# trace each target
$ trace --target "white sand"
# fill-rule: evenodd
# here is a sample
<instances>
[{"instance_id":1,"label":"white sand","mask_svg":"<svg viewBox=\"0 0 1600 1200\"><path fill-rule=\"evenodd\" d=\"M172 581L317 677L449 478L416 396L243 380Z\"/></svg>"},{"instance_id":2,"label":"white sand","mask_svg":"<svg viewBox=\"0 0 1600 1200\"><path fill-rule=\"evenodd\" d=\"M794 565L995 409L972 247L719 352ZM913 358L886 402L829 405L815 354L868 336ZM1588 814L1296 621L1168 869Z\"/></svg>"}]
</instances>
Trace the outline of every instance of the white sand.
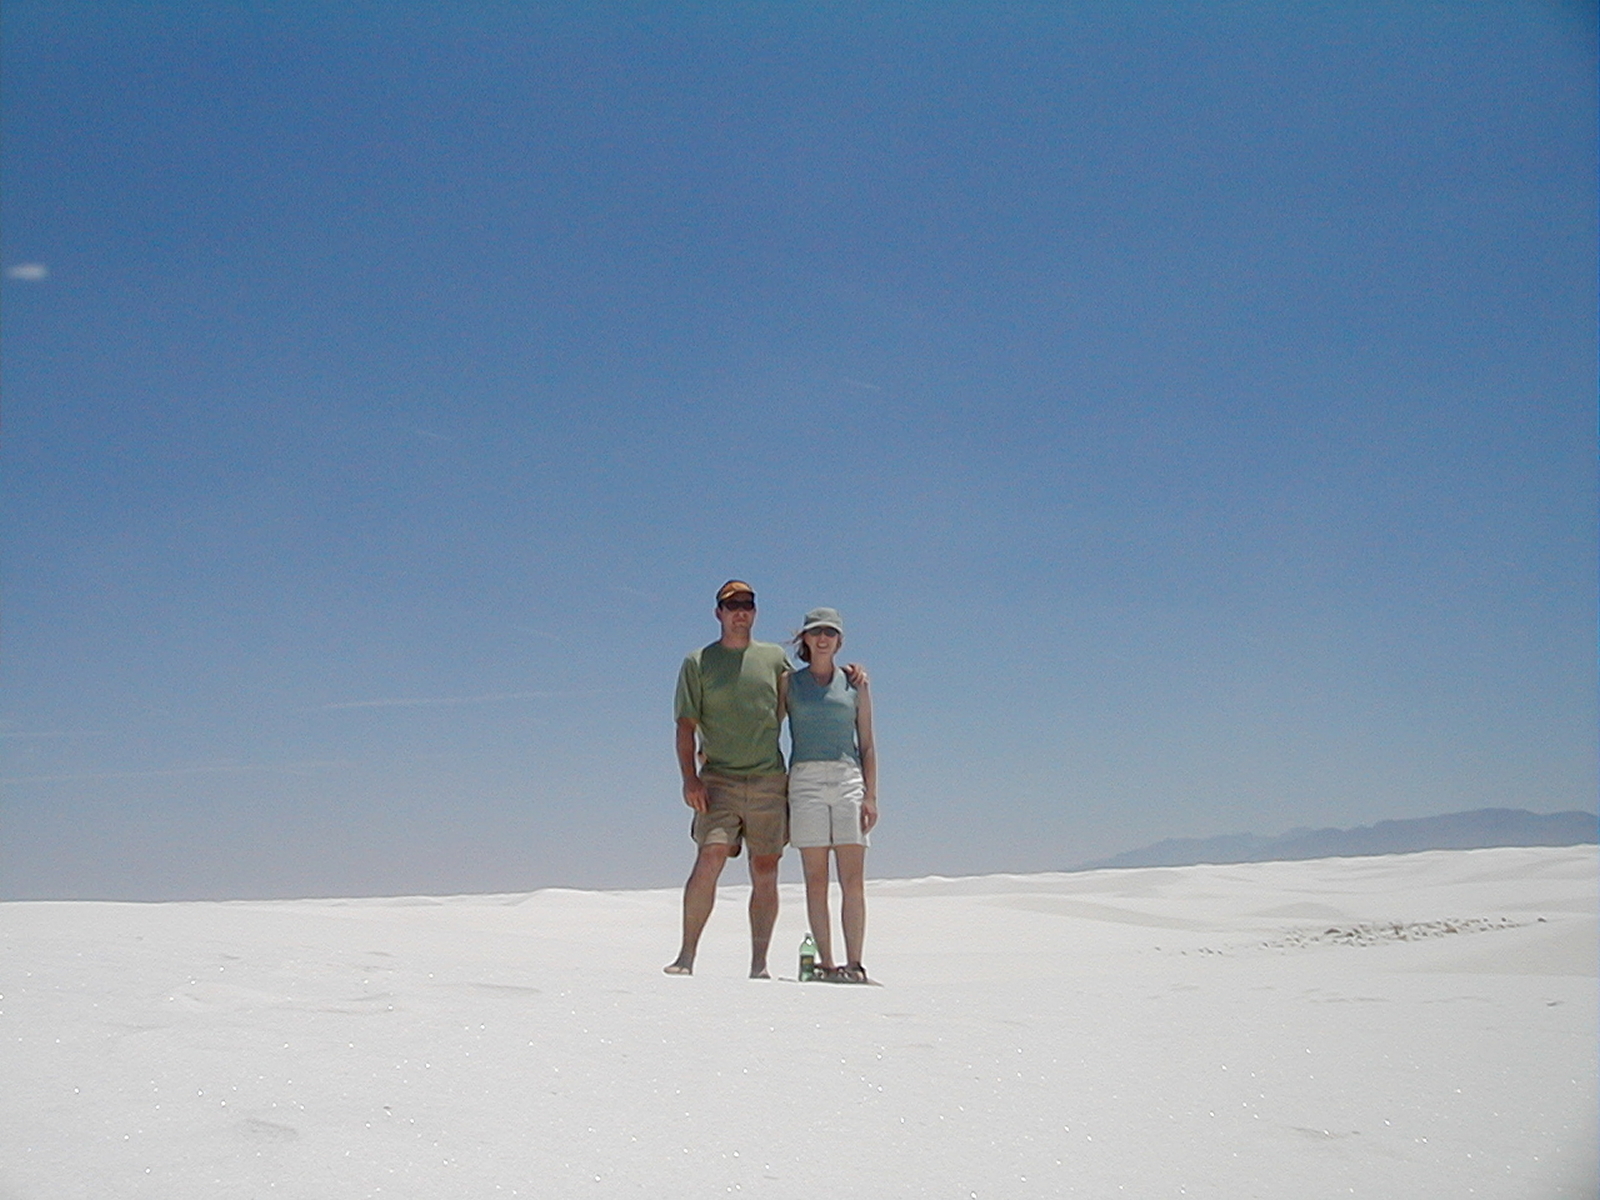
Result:
<instances>
[{"instance_id":1,"label":"white sand","mask_svg":"<svg viewBox=\"0 0 1600 1200\"><path fill-rule=\"evenodd\" d=\"M1597 849L1582 847L1444 852L1370 859L883 882L871 885L868 964L884 988L746 981L743 889L725 890L693 979L660 974L676 944L677 892L547 892L501 897L202 904L15 903L0 905L0 1199L9 1200L570 1196L1243 1197L1594 1197L1597 1177ZM796 890L786 887L776 964L789 975L804 916Z\"/></svg>"}]
</instances>

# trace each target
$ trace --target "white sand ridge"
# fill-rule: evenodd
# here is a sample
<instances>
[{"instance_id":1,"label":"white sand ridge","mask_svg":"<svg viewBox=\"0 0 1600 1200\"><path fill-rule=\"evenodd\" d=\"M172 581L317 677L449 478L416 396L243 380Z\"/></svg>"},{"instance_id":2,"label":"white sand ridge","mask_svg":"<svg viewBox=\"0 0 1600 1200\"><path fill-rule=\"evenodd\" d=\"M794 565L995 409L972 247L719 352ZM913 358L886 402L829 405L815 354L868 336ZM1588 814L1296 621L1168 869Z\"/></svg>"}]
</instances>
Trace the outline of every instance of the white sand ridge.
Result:
<instances>
[{"instance_id":1,"label":"white sand ridge","mask_svg":"<svg viewBox=\"0 0 1600 1200\"><path fill-rule=\"evenodd\" d=\"M0 1090L0 1198L102 1198L618 1196L908 1196L1519 1197L1594 1195L1600 864L1595 847L1439 852L1402 857L872 883L869 963L884 989L793 986L744 980L743 888L726 888L692 979L659 974L676 941L677 893L544 891L515 896L197 904L0 904L0 1031L6 1086ZM778 945L798 946L804 918L797 887L786 887Z\"/></svg>"}]
</instances>

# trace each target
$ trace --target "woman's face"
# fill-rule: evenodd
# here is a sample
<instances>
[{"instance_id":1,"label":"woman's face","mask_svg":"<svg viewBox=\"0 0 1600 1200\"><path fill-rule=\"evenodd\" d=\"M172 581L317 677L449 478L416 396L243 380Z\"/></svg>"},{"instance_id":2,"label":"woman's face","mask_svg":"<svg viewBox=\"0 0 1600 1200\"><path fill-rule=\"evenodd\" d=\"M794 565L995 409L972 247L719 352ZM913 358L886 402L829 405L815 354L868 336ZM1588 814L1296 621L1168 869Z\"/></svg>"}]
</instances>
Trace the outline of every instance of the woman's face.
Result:
<instances>
[{"instance_id":1,"label":"woman's face","mask_svg":"<svg viewBox=\"0 0 1600 1200\"><path fill-rule=\"evenodd\" d=\"M842 640L842 636L838 630L826 627L819 627L807 631L802 635L805 643L814 656L830 657L836 653Z\"/></svg>"}]
</instances>

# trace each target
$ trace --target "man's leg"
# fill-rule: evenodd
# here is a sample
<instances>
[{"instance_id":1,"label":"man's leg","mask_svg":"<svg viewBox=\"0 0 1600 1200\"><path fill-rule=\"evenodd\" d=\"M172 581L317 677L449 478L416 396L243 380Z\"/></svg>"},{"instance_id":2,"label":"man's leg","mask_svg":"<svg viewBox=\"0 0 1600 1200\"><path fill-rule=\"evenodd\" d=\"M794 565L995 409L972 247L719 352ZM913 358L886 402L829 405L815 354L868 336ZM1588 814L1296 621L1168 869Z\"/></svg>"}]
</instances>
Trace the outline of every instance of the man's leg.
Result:
<instances>
[{"instance_id":1,"label":"man's leg","mask_svg":"<svg viewBox=\"0 0 1600 1200\"><path fill-rule=\"evenodd\" d=\"M714 906L718 880L732 849L730 844L709 844L700 847L695 863L683 891L682 940L678 957L663 970L670 974L691 975L701 934ZM752 876L755 863L752 858Z\"/></svg>"},{"instance_id":2,"label":"man's leg","mask_svg":"<svg viewBox=\"0 0 1600 1200\"><path fill-rule=\"evenodd\" d=\"M805 882L807 911L811 932L817 944L819 966L830 969L835 966L831 945L831 918L829 894L829 847L804 847L801 851Z\"/></svg>"},{"instance_id":3,"label":"man's leg","mask_svg":"<svg viewBox=\"0 0 1600 1200\"><path fill-rule=\"evenodd\" d=\"M841 890L841 915L847 952L846 963L853 966L861 965L866 919L864 892L864 867L866 846L846 844L834 847Z\"/></svg>"},{"instance_id":4,"label":"man's leg","mask_svg":"<svg viewBox=\"0 0 1600 1200\"><path fill-rule=\"evenodd\" d=\"M769 947L779 908L778 882L781 854L759 855L751 851L749 869L752 887L749 909L752 946L750 978L769 978L767 963Z\"/></svg>"}]
</instances>

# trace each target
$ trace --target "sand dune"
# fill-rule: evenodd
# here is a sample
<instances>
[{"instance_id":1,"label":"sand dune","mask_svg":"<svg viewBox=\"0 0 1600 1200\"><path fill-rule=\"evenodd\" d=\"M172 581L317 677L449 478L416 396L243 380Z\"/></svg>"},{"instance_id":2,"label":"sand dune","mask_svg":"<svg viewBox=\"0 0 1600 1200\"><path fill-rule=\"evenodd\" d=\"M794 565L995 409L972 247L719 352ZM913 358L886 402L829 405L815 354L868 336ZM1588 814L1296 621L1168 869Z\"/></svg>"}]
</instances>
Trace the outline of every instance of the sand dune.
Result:
<instances>
[{"instance_id":1,"label":"sand dune","mask_svg":"<svg viewBox=\"0 0 1600 1200\"><path fill-rule=\"evenodd\" d=\"M18 903L0 905L1 1197L8 1200L562 1196L1275 1197L1592 1197L1595 1193L1599 858L1593 847L1446 851L1383 858L874 882L868 962L882 989L744 980L743 889L725 889L693 979L659 974L675 943L677 893L544 891L506 896L190 904ZM787 887L778 938L783 973L803 931L799 896Z\"/></svg>"}]
</instances>

